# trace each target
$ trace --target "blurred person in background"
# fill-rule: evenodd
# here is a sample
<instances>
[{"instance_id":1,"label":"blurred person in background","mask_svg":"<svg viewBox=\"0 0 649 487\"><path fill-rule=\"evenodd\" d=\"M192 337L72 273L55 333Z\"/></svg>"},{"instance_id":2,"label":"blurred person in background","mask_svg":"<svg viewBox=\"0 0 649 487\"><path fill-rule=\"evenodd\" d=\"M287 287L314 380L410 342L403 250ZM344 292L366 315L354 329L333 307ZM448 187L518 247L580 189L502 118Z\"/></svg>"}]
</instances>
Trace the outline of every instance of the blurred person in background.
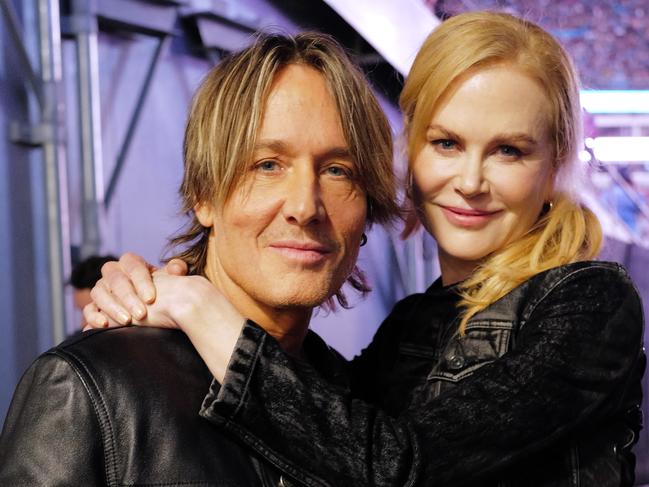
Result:
<instances>
[{"instance_id":1,"label":"blurred person in background","mask_svg":"<svg viewBox=\"0 0 649 487\"><path fill-rule=\"evenodd\" d=\"M116 257L112 255L99 256L93 255L82 260L75 265L71 272L69 283L73 288L73 299L75 309L82 311L85 306L92 302L90 291L101 277L101 268L106 262L117 261ZM79 331L87 325L82 315Z\"/></svg>"}]
</instances>

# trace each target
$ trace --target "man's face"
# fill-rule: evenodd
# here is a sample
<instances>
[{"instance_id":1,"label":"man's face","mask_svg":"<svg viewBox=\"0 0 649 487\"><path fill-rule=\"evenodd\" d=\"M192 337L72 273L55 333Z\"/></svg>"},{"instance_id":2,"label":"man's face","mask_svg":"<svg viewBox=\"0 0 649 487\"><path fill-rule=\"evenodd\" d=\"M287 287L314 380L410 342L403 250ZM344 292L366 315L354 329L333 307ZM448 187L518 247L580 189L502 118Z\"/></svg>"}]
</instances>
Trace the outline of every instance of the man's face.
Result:
<instances>
[{"instance_id":1,"label":"man's face","mask_svg":"<svg viewBox=\"0 0 649 487\"><path fill-rule=\"evenodd\" d=\"M203 226L213 226L206 275L241 309L241 302L272 309L309 308L319 305L339 289L352 270L357 257L366 215L366 194L359 184L357 170L350 156L335 102L322 75L312 68L301 65L290 65L277 74L266 104L252 160L245 169L246 173L241 183L221 209L199 204L196 213Z\"/></svg>"}]
</instances>

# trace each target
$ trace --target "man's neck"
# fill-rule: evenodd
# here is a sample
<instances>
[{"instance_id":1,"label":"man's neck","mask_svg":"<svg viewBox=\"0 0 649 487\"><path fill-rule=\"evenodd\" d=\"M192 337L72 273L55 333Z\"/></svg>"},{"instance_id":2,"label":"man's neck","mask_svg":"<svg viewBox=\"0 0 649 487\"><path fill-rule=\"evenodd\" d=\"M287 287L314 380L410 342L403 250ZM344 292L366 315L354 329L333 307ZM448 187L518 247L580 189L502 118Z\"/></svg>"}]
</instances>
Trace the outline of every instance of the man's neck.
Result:
<instances>
[{"instance_id":1,"label":"man's neck","mask_svg":"<svg viewBox=\"0 0 649 487\"><path fill-rule=\"evenodd\" d=\"M246 299L240 299L231 301L239 312L259 325L269 334L275 338L286 352L293 356L303 358L303 353L302 346L308 330L312 310L291 310L271 308L260 306L256 303L245 303ZM229 295L227 299L232 299Z\"/></svg>"},{"instance_id":2,"label":"man's neck","mask_svg":"<svg viewBox=\"0 0 649 487\"><path fill-rule=\"evenodd\" d=\"M208 264L205 270L207 277L238 311L244 317L253 321L264 329L279 342L280 346L288 353L297 357L303 357L302 346L307 333L313 309L293 306L274 306L263 303L251 296L235 283L224 275L223 271L219 268L217 259L210 259L208 251Z\"/></svg>"}]
</instances>

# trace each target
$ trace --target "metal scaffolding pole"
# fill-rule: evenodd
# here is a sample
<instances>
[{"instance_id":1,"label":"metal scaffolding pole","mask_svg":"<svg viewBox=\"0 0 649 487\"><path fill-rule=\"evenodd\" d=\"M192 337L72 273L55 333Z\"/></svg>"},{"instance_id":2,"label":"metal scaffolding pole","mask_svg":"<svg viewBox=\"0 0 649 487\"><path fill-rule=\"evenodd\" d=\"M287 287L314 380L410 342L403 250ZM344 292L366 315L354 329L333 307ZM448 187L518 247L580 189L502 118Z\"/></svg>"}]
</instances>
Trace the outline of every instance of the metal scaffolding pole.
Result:
<instances>
[{"instance_id":1,"label":"metal scaffolding pole","mask_svg":"<svg viewBox=\"0 0 649 487\"><path fill-rule=\"evenodd\" d=\"M82 229L82 239L79 257L83 258L99 253L101 244L101 213L103 206L104 191L99 82L98 51L96 6L94 0L74 0L70 26L76 41L78 76L81 161L82 185L82 205L81 209Z\"/></svg>"},{"instance_id":2,"label":"metal scaffolding pole","mask_svg":"<svg viewBox=\"0 0 649 487\"><path fill-rule=\"evenodd\" d=\"M126 160L130 146L134 136L137 125L157 67L170 42L171 37L168 35L162 35L158 38L156 48L150 62L142 85L137 100L136 105L129 122L125 137L118 154L116 163L107 186L105 196L105 207L109 207L116 190L117 184Z\"/></svg>"},{"instance_id":3,"label":"metal scaffolding pole","mask_svg":"<svg viewBox=\"0 0 649 487\"><path fill-rule=\"evenodd\" d=\"M45 168L47 215L48 252L52 337L55 344L66 338L66 311L64 290L65 280L70 271L70 247L67 192L67 155L61 129L64 125L64 107L60 93L62 77L60 23L58 0L37 0L39 40L41 69L40 73L43 85L44 101L42 113L42 123L49 128L49 136L45 138L43 145L43 156Z\"/></svg>"},{"instance_id":4,"label":"metal scaffolding pole","mask_svg":"<svg viewBox=\"0 0 649 487\"><path fill-rule=\"evenodd\" d=\"M23 74L28 81L36 97L40 109L42 109L44 103L42 87L40 79L32 67L30 59L22 39L23 34L16 14L13 7L11 0L0 0L0 6L5 16L9 32L16 48L17 56L21 66Z\"/></svg>"}]
</instances>

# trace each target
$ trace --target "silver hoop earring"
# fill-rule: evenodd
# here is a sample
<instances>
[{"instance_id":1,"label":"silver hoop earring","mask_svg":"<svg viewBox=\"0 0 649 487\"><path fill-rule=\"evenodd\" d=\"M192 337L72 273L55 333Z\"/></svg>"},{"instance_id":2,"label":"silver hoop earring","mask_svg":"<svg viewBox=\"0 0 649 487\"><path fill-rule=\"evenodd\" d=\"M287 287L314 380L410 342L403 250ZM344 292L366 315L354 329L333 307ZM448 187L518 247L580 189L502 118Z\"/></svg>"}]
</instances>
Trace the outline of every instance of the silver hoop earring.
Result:
<instances>
[{"instance_id":1,"label":"silver hoop earring","mask_svg":"<svg viewBox=\"0 0 649 487\"><path fill-rule=\"evenodd\" d=\"M363 233L361 238L360 247L362 247L366 245L367 243L367 237L365 233Z\"/></svg>"}]
</instances>

